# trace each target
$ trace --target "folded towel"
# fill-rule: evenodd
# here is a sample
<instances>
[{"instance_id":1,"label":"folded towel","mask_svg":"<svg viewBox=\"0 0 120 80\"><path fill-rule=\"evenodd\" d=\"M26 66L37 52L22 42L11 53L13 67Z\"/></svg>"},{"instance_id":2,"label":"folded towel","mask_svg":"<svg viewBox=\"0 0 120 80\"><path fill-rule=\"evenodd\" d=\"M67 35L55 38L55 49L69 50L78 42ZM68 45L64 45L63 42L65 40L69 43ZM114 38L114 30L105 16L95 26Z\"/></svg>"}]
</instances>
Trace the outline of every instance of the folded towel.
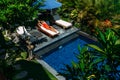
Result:
<instances>
[{"instance_id":1,"label":"folded towel","mask_svg":"<svg viewBox=\"0 0 120 80\"><path fill-rule=\"evenodd\" d=\"M72 25L72 23L66 21L59 19L61 20L56 20L55 23L59 25L64 27L65 28L71 27Z\"/></svg>"}]
</instances>

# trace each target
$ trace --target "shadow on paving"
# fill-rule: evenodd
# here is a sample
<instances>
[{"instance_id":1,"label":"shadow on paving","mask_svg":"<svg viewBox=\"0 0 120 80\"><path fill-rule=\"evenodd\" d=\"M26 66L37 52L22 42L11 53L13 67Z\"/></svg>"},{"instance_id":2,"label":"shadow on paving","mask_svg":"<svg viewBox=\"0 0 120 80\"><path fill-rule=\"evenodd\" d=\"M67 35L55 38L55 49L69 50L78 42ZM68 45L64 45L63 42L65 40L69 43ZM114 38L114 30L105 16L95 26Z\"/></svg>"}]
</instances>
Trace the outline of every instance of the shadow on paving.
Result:
<instances>
[{"instance_id":1,"label":"shadow on paving","mask_svg":"<svg viewBox=\"0 0 120 80\"><path fill-rule=\"evenodd\" d=\"M21 60L19 61L18 61L14 64L18 67L15 68L18 69L14 72L16 73L13 80L58 80L50 73L38 63L36 62L38 61L33 60L35 61L31 61Z\"/></svg>"}]
</instances>

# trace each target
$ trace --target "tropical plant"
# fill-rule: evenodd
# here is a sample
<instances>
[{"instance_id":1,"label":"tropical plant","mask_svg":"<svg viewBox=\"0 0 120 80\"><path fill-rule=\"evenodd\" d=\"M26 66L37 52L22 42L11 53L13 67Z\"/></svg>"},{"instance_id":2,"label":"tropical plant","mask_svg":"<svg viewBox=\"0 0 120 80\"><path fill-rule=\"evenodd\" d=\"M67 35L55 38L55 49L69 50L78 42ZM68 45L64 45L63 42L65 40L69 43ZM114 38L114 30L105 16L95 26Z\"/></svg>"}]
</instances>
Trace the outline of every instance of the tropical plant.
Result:
<instances>
[{"instance_id":1,"label":"tropical plant","mask_svg":"<svg viewBox=\"0 0 120 80\"><path fill-rule=\"evenodd\" d=\"M120 44L120 36L117 36L112 30L108 29L105 33L100 32L102 31L97 30L98 32L97 38L99 43L99 47L98 45L90 44L88 44L88 46L96 50L94 51L98 54L99 54L98 60L100 60L98 63L102 65L99 67L100 71L101 71L105 74L101 74L101 76L103 76L109 79L109 78L114 79L118 79L120 78L118 67L120 66L119 62L120 64L120 59L119 55L120 56L119 52Z\"/></svg>"},{"instance_id":2,"label":"tropical plant","mask_svg":"<svg viewBox=\"0 0 120 80\"><path fill-rule=\"evenodd\" d=\"M101 26L101 22L102 23L106 22L107 19L110 23L114 24L114 21L112 20L114 16L119 14L120 12L120 10L117 8L120 8L120 0L106 0L108 1L102 0L73 0L69 1L65 0L58 0L60 1L64 4L63 5L59 12L62 13L61 15L61 17L63 13L63 17L66 14L68 14L70 18L74 21L75 25L76 26L82 28L80 29L88 33L93 33L93 32L95 28L95 27L99 27L103 29L107 27L105 26Z\"/></svg>"},{"instance_id":3,"label":"tropical plant","mask_svg":"<svg viewBox=\"0 0 120 80\"><path fill-rule=\"evenodd\" d=\"M22 50L18 43L17 45L14 43L3 34L3 32L7 31L9 32L13 32L16 28L17 27L20 25L28 25L26 24L31 25L29 24L28 23L29 20L33 20L34 17L37 16L38 11L37 8L39 4L34 6L32 4L37 0L31 0L33 1L29 0L24 1L18 0L20 1L12 0L1 0L0 3L0 27L3 27L0 30L0 38L1 36L0 43L0 76L2 75L6 77L6 78L10 78L11 76L8 72L12 69L11 65L16 61L16 57L18 60L18 56L20 58L24 58L26 57L23 57L23 53L21 57L21 53L24 52L24 54L26 54L23 49ZM10 35L11 34L7 35L10 36Z\"/></svg>"},{"instance_id":4,"label":"tropical plant","mask_svg":"<svg viewBox=\"0 0 120 80\"><path fill-rule=\"evenodd\" d=\"M92 80L97 79L102 80L106 79L107 80L113 79L111 80L116 80L120 79L120 73L119 75L120 68L119 70L120 64L120 54L119 50L120 46L120 36L119 36L116 34L117 32L110 30L112 29L107 29L106 32L103 32L98 29L97 30L98 34L96 35L98 42L97 40L97 44L89 44L85 45L88 46L85 48L84 46L81 50L79 47L80 54L77 57L79 61L77 62L72 62L72 66L67 65L67 67L66 65L67 71L66 69L63 75L68 77L66 78L71 78L73 80L89 80L94 79ZM92 48L92 50L88 49L89 48L87 47Z\"/></svg>"},{"instance_id":5,"label":"tropical plant","mask_svg":"<svg viewBox=\"0 0 120 80\"><path fill-rule=\"evenodd\" d=\"M43 3L42 2L42 0L41 1L40 3L38 1L38 4L34 6L33 7L33 3L37 0L24 0L26 1L18 0L1 0L0 3L0 8L1 6L0 11L0 27L4 27L2 28L9 30L9 32L13 32L16 28L17 27L20 25L31 25L27 23L31 20L32 20L37 17L38 12L38 8L39 4Z\"/></svg>"},{"instance_id":6,"label":"tropical plant","mask_svg":"<svg viewBox=\"0 0 120 80\"><path fill-rule=\"evenodd\" d=\"M65 64L66 68L64 73L60 73L68 79L66 80L83 80L92 79L93 78L94 80L95 76L92 72L95 71L95 67L94 69L93 66L89 66L92 62L93 61L93 57L90 53L89 51L88 53L88 47L85 47L87 46L80 48L82 47L78 46L78 49L80 53L77 55L76 56L78 60L78 62L76 62L72 61L72 65L70 66L71 65L66 65Z\"/></svg>"},{"instance_id":7,"label":"tropical plant","mask_svg":"<svg viewBox=\"0 0 120 80\"><path fill-rule=\"evenodd\" d=\"M73 19L72 21L70 17L71 9L72 11L74 7L75 9L74 3L75 5L74 0L69 0L69 2L66 0L57 0L62 3L62 7L58 8L56 11L58 14L59 12L60 17L65 20L71 22L73 22Z\"/></svg>"},{"instance_id":8,"label":"tropical plant","mask_svg":"<svg viewBox=\"0 0 120 80\"><path fill-rule=\"evenodd\" d=\"M1 36L0 43L0 79L2 80L11 79L11 78L14 73L14 71L13 64L19 59L17 58L22 59L24 58L24 59L26 58L22 55L24 51L24 56L26 54L24 50L19 46L21 45L16 44L3 35L2 30L0 30L0 38Z\"/></svg>"}]
</instances>

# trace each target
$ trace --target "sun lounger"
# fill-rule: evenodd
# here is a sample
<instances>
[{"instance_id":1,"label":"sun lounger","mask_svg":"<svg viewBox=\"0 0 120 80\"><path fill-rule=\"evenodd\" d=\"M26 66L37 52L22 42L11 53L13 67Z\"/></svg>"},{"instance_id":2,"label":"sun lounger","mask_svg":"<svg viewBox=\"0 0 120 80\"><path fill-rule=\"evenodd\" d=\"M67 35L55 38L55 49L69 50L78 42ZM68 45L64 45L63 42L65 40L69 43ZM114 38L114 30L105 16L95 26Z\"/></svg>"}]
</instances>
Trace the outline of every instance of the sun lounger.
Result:
<instances>
[{"instance_id":1,"label":"sun lounger","mask_svg":"<svg viewBox=\"0 0 120 80\"><path fill-rule=\"evenodd\" d=\"M54 28L51 26L49 26L45 21L44 24L42 24L38 22L37 26L38 30L43 32L52 37L53 37L59 34L59 31Z\"/></svg>"},{"instance_id":2,"label":"sun lounger","mask_svg":"<svg viewBox=\"0 0 120 80\"><path fill-rule=\"evenodd\" d=\"M72 25L72 24L66 21L59 19L61 20L56 20L55 22L56 24L61 26L65 29L71 27Z\"/></svg>"},{"instance_id":3,"label":"sun lounger","mask_svg":"<svg viewBox=\"0 0 120 80\"><path fill-rule=\"evenodd\" d=\"M59 15L55 15L53 16L56 24L61 26L65 29L71 27L72 25L72 23L65 21L61 19L60 19Z\"/></svg>"},{"instance_id":4,"label":"sun lounger","mask_svg":"<svg viewBox=\"0 0 120 80\"><path fill-rule=\"evenodd\" d=\"M34 42L38 39L36 38L29 33L28 32L24 26L19 26L16 30L17 34L19 35L20 39L27 40L25 39L29 37L31 42L33 43Z\"/></svg>"},{"instance_id":5,"label":"sun lounger","mask_svg":"<svg viewBox=\"0 0 120 80\"><path fill-rule=\"evenodd\" d=\"M16 31L18 31L16 32L20 35L25 35L30 36L30 32L29 34L24 26L19 26Z\"/></svg>"}]
</instances>

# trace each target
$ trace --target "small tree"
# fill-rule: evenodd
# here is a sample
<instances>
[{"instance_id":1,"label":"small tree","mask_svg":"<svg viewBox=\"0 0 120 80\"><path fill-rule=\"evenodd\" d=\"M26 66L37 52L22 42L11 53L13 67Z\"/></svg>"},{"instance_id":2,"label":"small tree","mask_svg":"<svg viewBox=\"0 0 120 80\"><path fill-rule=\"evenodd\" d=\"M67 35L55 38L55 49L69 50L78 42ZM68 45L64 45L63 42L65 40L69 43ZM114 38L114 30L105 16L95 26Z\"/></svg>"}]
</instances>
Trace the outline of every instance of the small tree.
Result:
<instances>
[{"instance_id":1,"label":"small tree","mask_svg":"<svg viewBox=\"0 0 120 80\"><path fill-rule=\"evenodd\" d=\"M41 0L40 4L38 1L38 4L33 6L33 3L38 0L23 0L25 1L21 0L3 0L1 1L0 2L0 8L1 6L0 11L0 26L6 29L9 29L10 31L14 31L14 29L20 25L24 25L30 20L32 20L37 17L38 11L38 5L39 7L42 2L42 0Z\"/></svg>"}]
</instances>

